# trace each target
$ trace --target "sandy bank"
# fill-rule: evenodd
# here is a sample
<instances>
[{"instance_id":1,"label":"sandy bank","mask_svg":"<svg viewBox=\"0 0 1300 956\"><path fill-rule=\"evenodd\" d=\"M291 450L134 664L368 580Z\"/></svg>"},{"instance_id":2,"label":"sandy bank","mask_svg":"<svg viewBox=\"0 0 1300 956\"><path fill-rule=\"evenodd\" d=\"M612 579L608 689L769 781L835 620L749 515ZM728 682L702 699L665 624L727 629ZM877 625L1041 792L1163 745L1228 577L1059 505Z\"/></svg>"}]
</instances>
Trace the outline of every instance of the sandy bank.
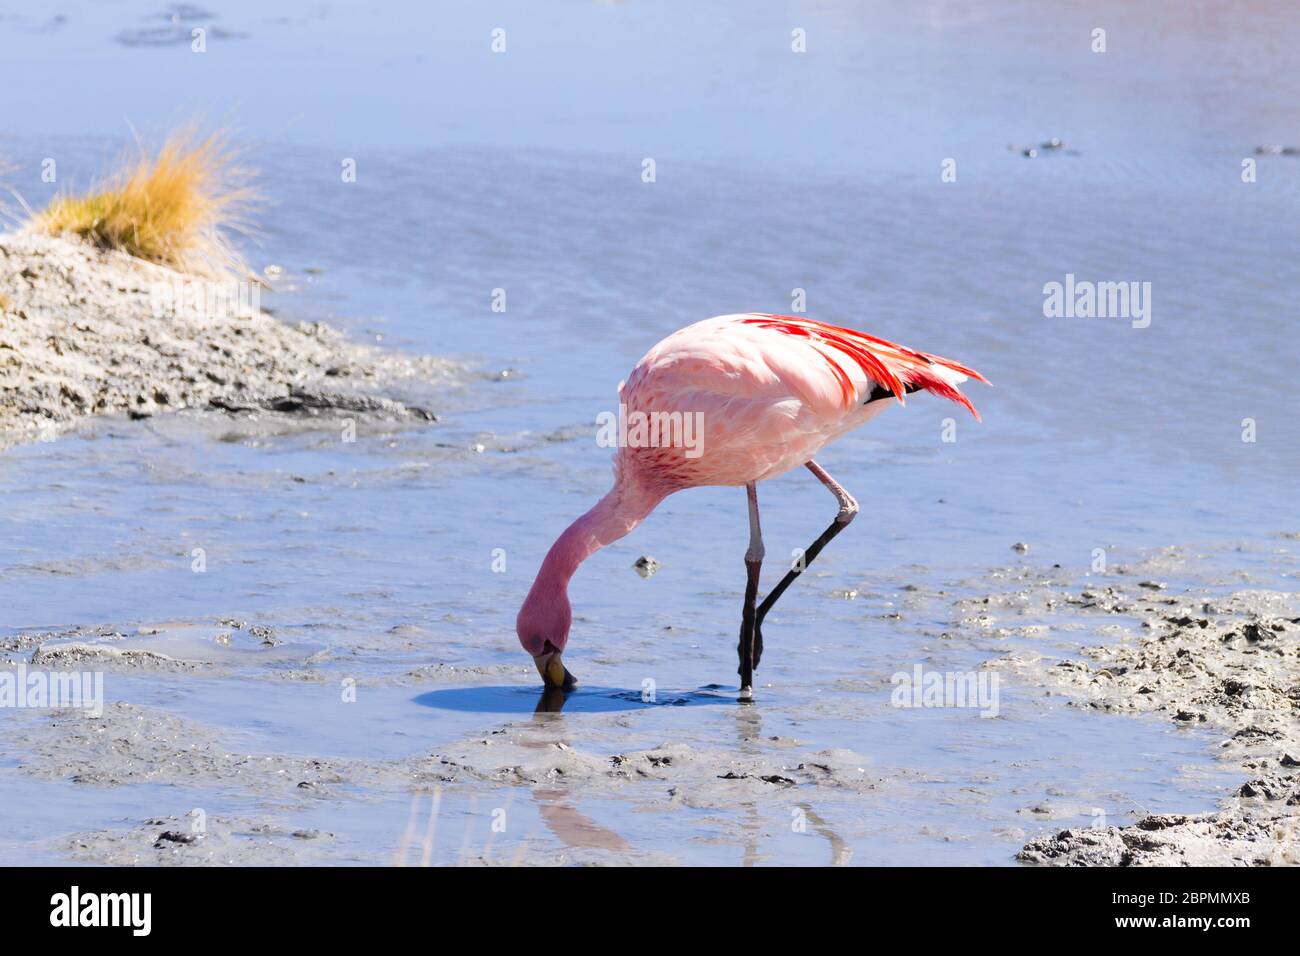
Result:
<instances>
[{"instance_id":1,"label":"sandy bank","mask_svg":"<svg viewBox=\"0 0 1300 956\"><path fill-rule=\"evenodd\" d=\"M402 379L435 380L451 372L451 364L434 358L408 356L349 343L336 331L320 323L282 323L257 307L261 289L253 283L203 281L117 252L102 251L77 241L26 232L0 236L0 446L49 437L76 420L94 414L125 414L138 418L180 408L261 409L299 416L335 412L401 419L433 419L431 412L392 400L385 392L400 391Z\"/></svg>"}]
</instances>

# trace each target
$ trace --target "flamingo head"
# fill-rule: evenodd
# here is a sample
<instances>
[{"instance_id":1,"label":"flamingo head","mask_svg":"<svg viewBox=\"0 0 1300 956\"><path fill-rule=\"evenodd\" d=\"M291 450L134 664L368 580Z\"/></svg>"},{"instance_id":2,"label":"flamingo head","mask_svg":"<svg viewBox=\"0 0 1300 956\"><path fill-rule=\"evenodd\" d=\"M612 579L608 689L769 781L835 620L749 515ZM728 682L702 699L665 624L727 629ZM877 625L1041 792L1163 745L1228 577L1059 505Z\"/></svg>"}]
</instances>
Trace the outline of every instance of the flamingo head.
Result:
<instances>
[{"instance_id":1,"label":"flamingo head","mask_svg":"<svg viewBox=\"0 0 1300 956\"><path fill-rule=\"evenodd\" d=\"M577 681L562 663L562 653L567 643L572 617L571 607L564 589L547 591L534 587L523 604L517 617L516 628L521 645L533 658L538 671L547 687L571 690Z\"/></svg>"}]
</instances>

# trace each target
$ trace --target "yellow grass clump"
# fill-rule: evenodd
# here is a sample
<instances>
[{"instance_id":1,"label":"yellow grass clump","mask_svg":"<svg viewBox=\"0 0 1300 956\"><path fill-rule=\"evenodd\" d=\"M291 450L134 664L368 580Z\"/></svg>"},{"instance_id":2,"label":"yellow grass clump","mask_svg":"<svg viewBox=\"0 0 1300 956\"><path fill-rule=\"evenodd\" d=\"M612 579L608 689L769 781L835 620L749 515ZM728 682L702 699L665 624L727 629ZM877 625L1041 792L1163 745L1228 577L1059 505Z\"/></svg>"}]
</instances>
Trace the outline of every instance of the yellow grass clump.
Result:
<instances>
[{"instance_id":1,"label":"yellow grass clump","mask_svg":"<svg viewBox=\"0 0 1300 956\"><path fill-rule=\"evenodd\" d=\"M247 269L231 241L230 232L248 232L246 215L258 198L250 186L251 172L237 165L237 156L219 133L201 139L188 130L170 137L153 157L144 152L86 195L61 195L33 219L35 227L53 235L73 233L104 248L121 249L130 255L196 275L247 274Z\"/></svg>"}]
</instances>

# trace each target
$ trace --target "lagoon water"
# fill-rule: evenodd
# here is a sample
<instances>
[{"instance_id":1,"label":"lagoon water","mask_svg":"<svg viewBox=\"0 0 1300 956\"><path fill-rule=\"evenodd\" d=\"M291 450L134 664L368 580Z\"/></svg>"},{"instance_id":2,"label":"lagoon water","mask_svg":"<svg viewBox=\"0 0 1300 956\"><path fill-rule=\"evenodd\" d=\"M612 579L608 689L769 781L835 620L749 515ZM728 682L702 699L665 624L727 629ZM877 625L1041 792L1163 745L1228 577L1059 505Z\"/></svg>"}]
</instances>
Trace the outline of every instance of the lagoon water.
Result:
<instances>
[{"instance_id":1,"label":"lagoon water","mask_svg":"<svg viewBox=\"0 0 1300 956\"><path fill-rule=\"evenodd\" d=\"M526 666L512 632L515 611L551 539L608 487L608 451L595 444L595 416L616 409L616 385L652 343L683 324L728 311L788 312L799 288L810 314L973 364L996 385L969 388L985 422L921 395L828 450L821 463L860 498L863 513L769 619L759 704L741 709L712 684L732 686L747 525L739 489L702 489L670 498L640 530L589 561L574 580L570 664L584 687L550 728L571 746L605 756L668 742L748 752L774 737L861 756L874 776L902 782L887 798L819 791L811 798L828 840L791 833L789 808L766 799L710 809L678 805L650 783L564 797L609 839L598 858L707 862L1006 863L1040 829L1155 810L1210 810L1225 784L1211 764L1212 739L1152 721L1093 716L1028 687L1002 686L1001 715L890 708L890 675L916 665L962 671L1016 648L1063 656L1101 640L1086 627L1035 641L963 626L952 602L1009 585L997 569L1027 565L1084 580L1099 548L1116 564L1176 544L1198 557L1170 586L1294 588L1295 412L1298 156L1255 153L1260 144L1300 145L1285 81L1297 13L1232 15L1226 3L1048 12L1033 4L749 4L744 14L686 4L398 4L385 9L224 2L196 9L66 2L59 11L1 16L0 156L19 167L4 180L35 208L57 187L85 186L112 164L133 126L146 139L197 113L233 126L271 200L248 258L286 271L263 301L285 319L324 319L359 339L465 362L457 388L410 396L439 413L434 426L366 428L349 444L335 430L190 412L138 422L103 420L0 456L0 637L108 628L185 659L207 655L223 618L274 627L279 647L239 642L209 673L109 674L108 697L193 720L242 753L398 761L534 717L534 677L424 683L406 676L423 665ZM70 833L122 831L193 807L331 832L327 851L308 840L290 859L383 862L399 859L413 794L389 784L307 801L216 779L100 785L49 771L38 715L1 711L0 782L5 863L66 858ZM527 833L536 852L567 852L552 790L479 782L442 793L443 830L431 862L456 863L495 838L494 860L510 860ZM808 544L834 512L829 495L805 474L788 474L759 489L774 583L781 555ZM1043 288L1070 275L1087 282L1151 282L1149 327L1121 318L1046 317ZM509 802L525 823L490 839L490 810ZM645 553L664 566L645 581L631 567ZM659 706L638 702L645 679L659 687ZM208 29L206 53L191 52L192 27ZM44 158L57 159L58 183L40 182ZM338 686L356 680L356 703L341 704ZM790 51L793 29L806 30L807 53ZM506 53L490 51L495 27L506 29ZM1106 28L1107 52L1091 51L1095 27ZM1065 147L1021 153L1058 136Z\"/></svg>"}]
</instances>

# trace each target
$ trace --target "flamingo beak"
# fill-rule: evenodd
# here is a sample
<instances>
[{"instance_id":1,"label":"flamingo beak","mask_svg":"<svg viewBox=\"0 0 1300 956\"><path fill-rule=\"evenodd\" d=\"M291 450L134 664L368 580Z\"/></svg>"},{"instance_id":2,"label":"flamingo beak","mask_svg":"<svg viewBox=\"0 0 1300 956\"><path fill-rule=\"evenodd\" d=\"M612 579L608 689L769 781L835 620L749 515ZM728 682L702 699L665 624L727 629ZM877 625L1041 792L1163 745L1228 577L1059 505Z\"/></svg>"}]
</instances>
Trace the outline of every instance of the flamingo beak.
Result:
<instances>
[{"instance_id":1,"label":"flamingo beak","mask_svg":"<svg viewBox=\"0 0 1300 956\"><path fill-rule=\"evenodd\" d=\"M538 671L541 676L546 687L551 688L557 688L567 691L571 690L577 683L576 679L563 665L560 652L554 651L537 655L534 659Z\"/></svg>"}]
</instances>

